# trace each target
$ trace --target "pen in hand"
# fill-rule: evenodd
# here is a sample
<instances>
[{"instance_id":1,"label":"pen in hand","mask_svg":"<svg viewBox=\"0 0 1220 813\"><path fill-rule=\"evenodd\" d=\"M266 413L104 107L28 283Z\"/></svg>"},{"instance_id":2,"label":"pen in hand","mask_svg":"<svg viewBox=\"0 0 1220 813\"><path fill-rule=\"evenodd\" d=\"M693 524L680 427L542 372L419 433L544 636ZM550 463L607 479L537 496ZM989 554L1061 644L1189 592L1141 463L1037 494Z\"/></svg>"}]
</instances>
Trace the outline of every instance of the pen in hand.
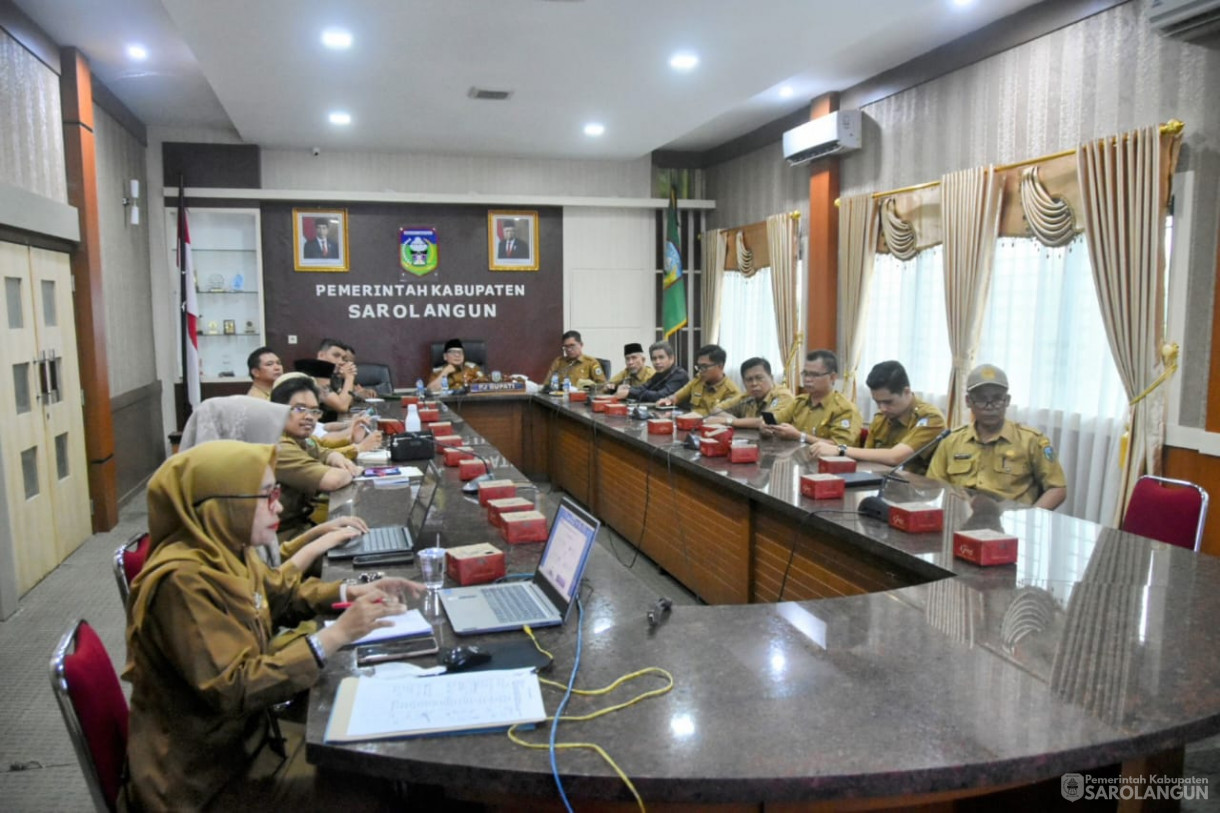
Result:
<instances>
[{"instance_id":1,"label":"pen in hand","mask_svg":"<svg viewBox=\"0 0 1220 813\"><path fill-rule=\"evenodd\" d=\"M350 601L345 601L343 602L336 602L331 605L331 609L336 610L344 610L350 608L354 602ZM373 599L373 603L382 604L384 603L384 598L377 598Z\"/></svg>"}]
</instances>

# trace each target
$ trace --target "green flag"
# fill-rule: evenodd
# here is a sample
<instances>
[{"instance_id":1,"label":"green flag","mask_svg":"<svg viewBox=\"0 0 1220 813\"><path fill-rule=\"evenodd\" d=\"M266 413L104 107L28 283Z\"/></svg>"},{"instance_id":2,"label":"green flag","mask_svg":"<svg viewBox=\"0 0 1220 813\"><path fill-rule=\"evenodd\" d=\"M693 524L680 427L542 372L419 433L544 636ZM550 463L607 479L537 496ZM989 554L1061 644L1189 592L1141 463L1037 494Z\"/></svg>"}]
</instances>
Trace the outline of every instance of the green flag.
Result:
<instances>
[{"instance_id":1,"label":"green flag","mask_svg":"<svg viewBox=\"0 0 1220 813\"><path fill-rule=\"evenodd\" d=\"M676 193L672 185L670 189L664 257L663 297L662 308L663 330L666 340L687 324L685 282L683 276L681 260L681 243L678 222Z\"/></svg>"}]
</instances>

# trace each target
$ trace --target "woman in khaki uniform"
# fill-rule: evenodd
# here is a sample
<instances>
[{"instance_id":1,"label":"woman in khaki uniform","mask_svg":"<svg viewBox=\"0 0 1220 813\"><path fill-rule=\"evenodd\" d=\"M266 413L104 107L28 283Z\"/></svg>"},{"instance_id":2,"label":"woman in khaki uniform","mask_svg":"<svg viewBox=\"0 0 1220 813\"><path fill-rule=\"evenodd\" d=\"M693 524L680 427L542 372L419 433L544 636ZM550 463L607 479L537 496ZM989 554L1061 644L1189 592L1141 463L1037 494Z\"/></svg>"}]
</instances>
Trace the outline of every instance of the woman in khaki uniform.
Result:
<instances>
[{"instance_id":1,"label":"woman in khaki uniform","mask_svg":"<svg viewBox=\"0 0 1220 813\"><path fill-rule=\"evenodd\" d=\"M316 800L331 789L314 785L314 770L305 763L301 738L293 737L287 750L271 734L275 729L267 709L314 685L327 658L384 622L382 616L404 611L400 595L421 592L421 585L401 579L386 579L371 585L343 585L302 578L292 570L271 570L254 551L257 545L275 545L280 507L273 472L276 447L216 440L170 457L153 476L148 489L151 548L149 559L132 585L127 631L128 661L123 677L132 683L128 761L130 778L124 802L128 808L190 810L241 804L291 805L296 800ZM334 624L271 655L269 645L279 619L290 613L316 613L345 598L354 602ZM352 788L344 788L345 809L351 809Z\"/></svg>"}]
</instances>

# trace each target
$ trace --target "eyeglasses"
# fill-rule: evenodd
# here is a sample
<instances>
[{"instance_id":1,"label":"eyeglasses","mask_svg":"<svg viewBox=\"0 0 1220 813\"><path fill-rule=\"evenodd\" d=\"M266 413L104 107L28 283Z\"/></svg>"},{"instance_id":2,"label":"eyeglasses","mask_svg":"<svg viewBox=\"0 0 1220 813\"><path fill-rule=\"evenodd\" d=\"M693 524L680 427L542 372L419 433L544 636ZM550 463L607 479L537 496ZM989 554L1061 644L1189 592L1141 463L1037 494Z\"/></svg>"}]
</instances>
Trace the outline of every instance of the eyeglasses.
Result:
<instances>
[{"instance_id":1,"label":"eyeglasses","mask_svg":"<svg viewBox=\"0 0 1220 813\"><path fill-rule=\"evenodd\" d=\"M696 370L699 372L704 372L719 366L721 365L717 363L711 363L709 364L696 364Z\"/></svg>"},{"instance_id":2,"label":"eyeglasses","mask_svg":"<svg viewBox=\"0 0 1220 813\"><path fill-rule=\"evenodd\" d=\"M290 412L295 415L308 415L314 417L315 419L320 418L323 414L323 410L316 408L311 408L301 405L294 405L290 407Z\"/></svg>"},{"instance_id":3,"label":"eyeglasses","mask_svg":"<svg viewBox=\"0 0 1220 813\"><path fill-rule=\"evenodd\" d=\"M561 344L562 349L566 350L569 349L575 349L581 346L575 343L569 344Z\"/></svg>"},{"instance_id":4,"label":"eyeglasses","mask_svg":"<svg viewBox=\"0 0 1220 813\"><path fill-rule=\"evenodd\" d=\"M802 379L812 379L832 375L831 371L816 372L814 371L802 370L801 375Z\"/></svg>"},{"instance_id":5,"label":"eyeglasses","mask_svg":"<svg viewBox=\"0 0 1220 813\"><path fill-rule=\"evenodd\" d=\"M280 497L282 492L282 486L277 483L268 492L244 495L215 495L203 498L194 502L191 506L196 507L210 499L266 499L269 508L273 507Z\"/></svg>"},{"instance_id":6,"label":"eyeglasses","mask_svg":"<svg viewBox=\"0 0 1220 813\"><path fill-rule=\"evenodd\" d=\"M1008 395L1004 395L993 398L987 400L983 400L968 396L967 400L969 401L970 405L983 409L992 409L1005 405L1008 399Z\"/></svg>"}]
</instances>

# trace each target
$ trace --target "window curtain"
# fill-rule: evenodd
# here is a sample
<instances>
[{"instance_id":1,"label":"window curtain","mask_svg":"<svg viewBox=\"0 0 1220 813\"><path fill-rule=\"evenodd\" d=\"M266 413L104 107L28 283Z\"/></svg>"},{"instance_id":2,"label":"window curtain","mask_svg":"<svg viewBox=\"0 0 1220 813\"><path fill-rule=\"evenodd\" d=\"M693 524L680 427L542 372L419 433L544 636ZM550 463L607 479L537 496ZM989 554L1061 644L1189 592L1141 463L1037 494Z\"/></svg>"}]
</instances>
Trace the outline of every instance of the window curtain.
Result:
<instances>
[{"instance_id":1,"label":"window curtain","mask_svg":"<svg viewBox=\"0 0 1220 813\"><path fill-rule=\"evenodd\" d=\"M1137 479L1145 473L1159 473L1165 426L1163 391L1156 387L1163 370L1164 256L1161 245L1170 178L1175 167L1181 138L1180 129L1162 133L1158 127L1150 127L1081 145L1077 152L1077 167L1088 251L1106 335L1129 402L1128 423L1129 436L1115 519L1118 525Z\"/></svg>"},{"instance_id":2,"label":"window curtain","mask_svg":"<svg viewBox=\"0 0 1220 813\"><path fill-rule=\"evenodd\" d=\"M857 394L857 372L865 342L865 330L870 288L873 278L879 227L878 207L871 193L842 199L839 211L839 263L838 284L840 361L843 366L843 393L854 402Z\"/></svg>"},{"instance_id":3,"label":"window curtain","mask_svg":"<svg viewBox=\"0 0 1220 813\"><path fill-rule=\"evenodd\" d=\"M704 233L702 242L703 260L703 270L701 276L701 302L703 325L703 344L718 344L720 326L720 302L724 279L724 271L727 252L727 242L724 230L710 230Z\"/></svg>"},{"instance_id":4,"label":"window curtain","mask_svg":"<svg viewBox=\"0 0 1220 813\"><path fill-rule=\"evenodd\" d=\"M774 307L772 273L770 268L760 267L750 276L734 271L726 271L723 276L721 324L717 342L727 353L726 375L739 385L743 384L740 374L740 363L751 357L761 357L772 363L772 372L778 375L783 369L776 363L782 352L777 332L777 321Z\"/></svg>"},{"instance_id":5,"label":"window curtain","mask_svg":"<svg viewBox=\"0 0 1220 813\"><path fill-rule=\"evenodd\" d=\"M974 363L991 276L992 265L998 233L1003 183L992 166L964 170L944 175L941 185L941 200L944 242L945 304L953 366L949 383L949 407L947 418L949 426L958 426L965 422L964 386L967 375Z\"/></svg>"},{"instance_id":6,"label":"window curtain","mask_svg":"<svg viewBox=\"0 0 1220 813\"><path fill-rule=\"evenodd\" d=\"M778 344L784 354L783 359L776 359L784 368L784 379L789 385L798 380L795 367L794 343L798 340L798 294L799 282L797 252L797 242L799 231L799 220L790 213L769 216L766 220L770 257L771 288L773 297Z\"/></svg>"}]
</instances>

